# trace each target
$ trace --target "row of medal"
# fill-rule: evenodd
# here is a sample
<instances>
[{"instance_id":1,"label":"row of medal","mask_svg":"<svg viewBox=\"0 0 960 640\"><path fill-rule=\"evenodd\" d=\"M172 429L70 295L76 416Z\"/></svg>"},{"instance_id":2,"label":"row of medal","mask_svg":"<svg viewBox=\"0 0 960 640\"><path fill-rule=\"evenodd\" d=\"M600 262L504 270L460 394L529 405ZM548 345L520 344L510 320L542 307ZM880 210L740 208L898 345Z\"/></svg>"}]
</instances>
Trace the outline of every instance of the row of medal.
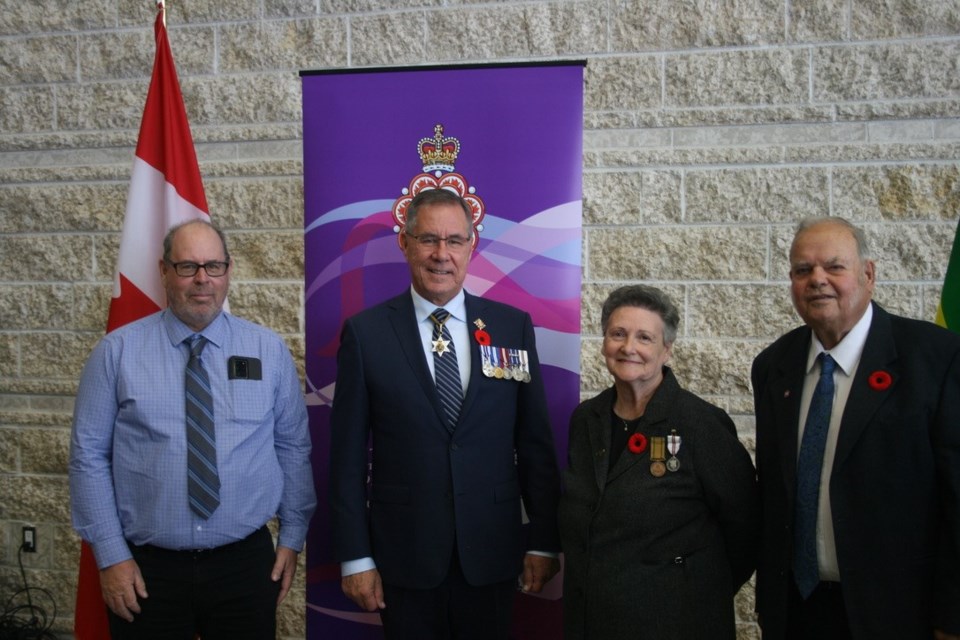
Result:
<instances>
[{"instance_id":1,"label":"row of medal","mask_svg":"<svg viewBox=\"0 0 960 640\"><path fill-rule=\"evenodd\" d=\"M482 365L482 371L485 376L500 379L513 380L530 383L531 379L528 354L527 350L506 348L489 345L479 345Z\"/></svg>"},{"instance_id":2,"label":"row of medal","mask_svg":"<svg viewBox=\"0 0 960 640\"><path fill-rule=\"evenodd\" d=\"M666 471L675 472L680 468L680 462L677 457L681 444L681 437L677 434L676 430L671 430L671 434L665 437L661 436L651 436L650 441L650 457L651 461L650 470L651 474L656 477L661 477L665 475ZM665 450L671 454L669 458L666 457Z\"/></svg>"}]
</instances>

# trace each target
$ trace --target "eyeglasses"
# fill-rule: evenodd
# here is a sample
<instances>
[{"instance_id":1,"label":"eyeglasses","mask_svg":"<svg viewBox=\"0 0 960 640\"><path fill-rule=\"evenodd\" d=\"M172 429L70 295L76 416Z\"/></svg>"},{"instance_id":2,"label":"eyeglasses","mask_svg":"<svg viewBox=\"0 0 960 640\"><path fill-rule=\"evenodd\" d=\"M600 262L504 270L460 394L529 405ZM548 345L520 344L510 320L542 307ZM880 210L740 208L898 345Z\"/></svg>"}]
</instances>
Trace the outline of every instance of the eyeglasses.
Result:
<instances>
[{"instance_id":1,"label":"eyeglasses","mask_svg":"<svg viewBox=\"0 0 960 640\"><path fill-rule=\"evenodd\" d=\"M431 234L427 234L415 235L406 231L407 236L414 239L422 249L436 250L442 242L446 243L447 248L452 251L461 251L471 246L471 239L458 235L443 237Z\"/></svg>"},{"instance_id":2,"label":"eyeglasses","mask_svg":"<svg viewBox=\"0 0 960 640\"><path fill-rule=\"evenodd\" d=\"M209 277L221 277L225 275L230 264L229 260L225 261L212 261L200 264L188 261L178 262L166 262L173 267L177 275L181 277L191 277L195 276L200 268L203 268L206 273Z\"/></svg>"}]
</instances>

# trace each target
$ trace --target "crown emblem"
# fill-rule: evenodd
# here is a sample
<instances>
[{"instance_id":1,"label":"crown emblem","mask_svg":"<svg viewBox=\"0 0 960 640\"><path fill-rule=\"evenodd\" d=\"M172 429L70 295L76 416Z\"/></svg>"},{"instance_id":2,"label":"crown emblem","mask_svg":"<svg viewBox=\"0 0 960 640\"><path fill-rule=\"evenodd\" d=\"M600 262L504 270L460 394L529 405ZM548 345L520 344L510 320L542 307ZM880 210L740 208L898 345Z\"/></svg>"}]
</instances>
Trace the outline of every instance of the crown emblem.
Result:
<instances>
[{"instance_id":1,"label":"crown emblem","mask_svg":"<svg viewBox=\"0 0 960 640\"><path fill-rule=\"evenodd\" d=\"M479 240L479 234L484 228L482 222L485 215L485 206L483 200L476 194L476 190L461 173L455 172L455 162L460 150L460 141L456 138L443 136L444 125L437 123L434 128L434 136L430 138L422 138L417 145L422 165L423 172L413 177L406 188L401 189L401 196L394 201L391 212L395 223L393 231L399 234L406 221L407 206L420 191L431 189L445 189L455 192L466 201L472 211L473 247L476 248Z\"/></svg>"},{"instance_id":2,"label":"crown emblem","mask_svg":"<svg viewBox=\"0 0 960 640\"><path fill-rule=\"evenodd\" d=\"M443 124L437 124L434 128L435 134L433 138L422 138L418 144L418 150L422 163L423 172L443 171L452 172L460 149L460 144L457 138L443 136Z\"/></svg>"}]
</instances>

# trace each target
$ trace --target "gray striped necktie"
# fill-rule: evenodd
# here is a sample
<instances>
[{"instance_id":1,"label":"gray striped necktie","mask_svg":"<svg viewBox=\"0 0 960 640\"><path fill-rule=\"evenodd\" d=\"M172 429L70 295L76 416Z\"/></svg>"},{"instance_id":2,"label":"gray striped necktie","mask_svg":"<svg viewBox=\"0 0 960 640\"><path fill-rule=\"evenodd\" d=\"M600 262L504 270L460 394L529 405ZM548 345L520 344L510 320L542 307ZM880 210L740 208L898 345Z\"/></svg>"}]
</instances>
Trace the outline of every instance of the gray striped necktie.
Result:
<instances>
[{"instance_id":1,"label":"gray striped necktie","mask_svg":"<svg viewBox=\"0 0 960 640\"><path fill-rule=\"evenodd\" d=\"M208 519L218 507L220 502L219 496L220 482L218 475L214 425L213 402L209 378L201 360L201 354L208 341L203 336L195 335L190 338L190 356L185 375L186 408L187 464L188 499L192 511L201 518Z\"/></svg>"},{"instance_id":2,"label":"gray striped necktie","mask_svg":"<svg viewBox=\"0 0 960 640\"><path fill-rule=\"evenodd\" d=\"M462 402L462 386L455 347L450 333L445 324L450 315L444 308L438 308L429 316L434 323L432 346L434 358L436 384L443 408L448 420L448 429L453 430L457 422Z\"/></svg>"}]
</instances>

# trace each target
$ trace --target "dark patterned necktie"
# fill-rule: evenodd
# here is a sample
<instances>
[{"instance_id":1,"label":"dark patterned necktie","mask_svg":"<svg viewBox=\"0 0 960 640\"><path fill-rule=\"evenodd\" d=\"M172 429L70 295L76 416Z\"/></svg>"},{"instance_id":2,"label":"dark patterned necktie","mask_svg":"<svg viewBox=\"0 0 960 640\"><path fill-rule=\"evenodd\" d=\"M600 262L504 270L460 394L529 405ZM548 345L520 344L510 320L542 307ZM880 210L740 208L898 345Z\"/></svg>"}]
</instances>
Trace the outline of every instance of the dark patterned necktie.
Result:
<instances>
[{"instance_id":1,"label":"dark patterned necktie","mask_svg":"<svg viewBox=\"0 0 960 640\"><path fill-rule=\"evenodd\" d=\"M185 374L187 454L187 478L189 502L192 512L205 519L209 518L219 505L220 482L217 471L217 461L214 426L213 403L209 378L200 357L207 342L206 338L195 334L190 340L190 355Z\"/></svg>"},{"instance_id":2,"label":"dark patterned necktie","mask_svg":"<svg viewBox=\"0 0 960 640\"><path fill-rule=\"evenodd\" d=\"M804 599L808 598L819 582L819 573L816 532L821 473L827 433L830 421L834 392L833 372L837 364L829 354L821 353L818 357L821 369L820 376L812 397L802 437L797 467L793 566L795 579L799 592Z\"/></svg>"},{"instance_id":3,"label":"dark patterned necktie","mask_svg":"<svg viewBox=\"0 0 960 640\"><path fill-rule=\"evenodd\" d=\"M434 323L432 346L434 358L436 384L448 422L448 428L453 431L457 422L462 402L462 387L455 347L450 333L444 322L449 318L449 314L444 308L438 308L429 316Z\"/></svg>"}]
</instances>

